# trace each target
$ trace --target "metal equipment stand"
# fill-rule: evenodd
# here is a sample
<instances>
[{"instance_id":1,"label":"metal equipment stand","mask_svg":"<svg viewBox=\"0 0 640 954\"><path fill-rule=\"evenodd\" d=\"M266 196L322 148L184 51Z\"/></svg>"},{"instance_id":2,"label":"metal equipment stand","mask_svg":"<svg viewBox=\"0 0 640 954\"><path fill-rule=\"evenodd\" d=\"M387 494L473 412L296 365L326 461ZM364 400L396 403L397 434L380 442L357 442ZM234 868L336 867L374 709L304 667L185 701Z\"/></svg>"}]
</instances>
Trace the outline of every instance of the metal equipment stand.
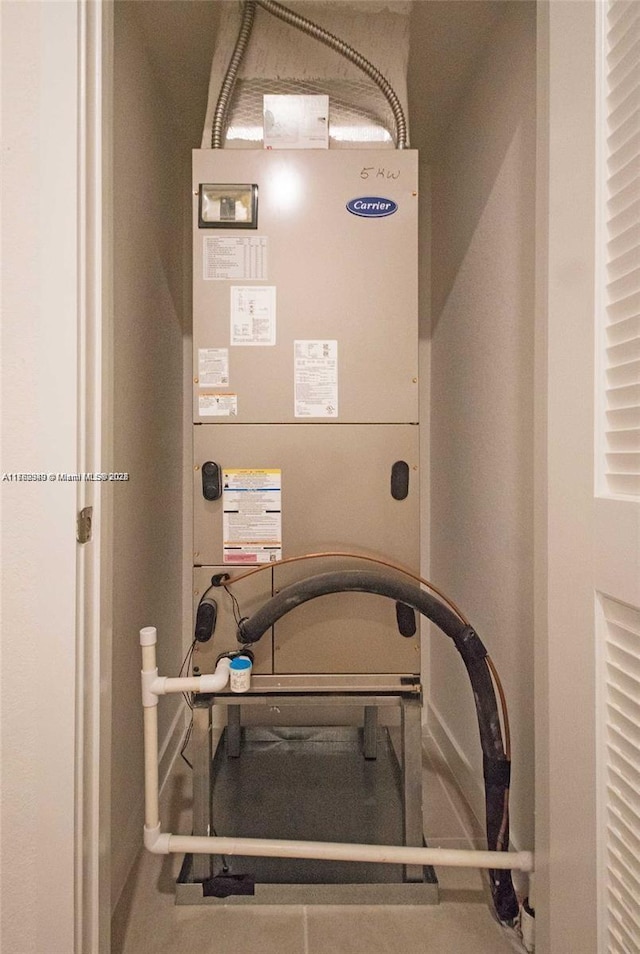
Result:
<instances>
[{"instance_id":1,"label":"metal equipment stand","mask_svg":"<svg viewBox=\"0 0 640 954\"><path fill-rule=\"evenodd\" d=\"M316 839L362 843L424 846L422 814L421 688L417 677L393 675L295 675L287 676L254 676L250 691L240 696L228 692L194 697L192 741L193 753L193 833L252 837ZM432 867L290 859L229 857L226 862L237 878L255 880L254 894L232 892L220 898L214 873L223 866L222 859L207 855L187 855L177 883L176 903L427 904L438 903L438 883ZM260 705L267 712L281 712L294 707L359 707L363 712L362 727L275 728L262 726L241 728L241 708ZM212 751L212 706L220 704L227 706L227 725L223 734L224 744ZM399 746L393 746L387 728L378 725L379 709L400 708ZM304 800L311 804L306 814Z\"/></svg>"}]
</instances>

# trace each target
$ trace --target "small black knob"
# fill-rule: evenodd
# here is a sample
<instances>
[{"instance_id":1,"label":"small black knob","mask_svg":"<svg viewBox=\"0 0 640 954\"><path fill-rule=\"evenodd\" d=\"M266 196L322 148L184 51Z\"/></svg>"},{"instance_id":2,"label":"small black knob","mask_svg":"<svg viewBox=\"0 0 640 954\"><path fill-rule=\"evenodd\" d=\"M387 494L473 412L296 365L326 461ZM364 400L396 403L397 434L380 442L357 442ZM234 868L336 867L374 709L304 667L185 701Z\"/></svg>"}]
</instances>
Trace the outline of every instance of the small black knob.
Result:
<instances>
[{"instance_id":1,"label":"small black knob","mask_svg":"<svg viewBox=\"0 0 640 954\"><path fill-rule=\"evenodd\" d=\"M404 637L409 638L415 636L417 629L417 624L415 612L412 606L396 601L396 616L399 633Z\"/></svg>"},{"instance_id":2,"label":"small black knob","mask_svg":"<svg viewBox=\"0 0 640 954\"><path fill-rule=\"evenodd\" d=\"M211 501L219 499L222 494L221 468L216 462L208 461L201 466L202 482L202 490L204 499Z\"/></svg>"},{"instance_id":3,"label":"small black knob","mask_svg":"<svg viewBox=\"0 0 640 954\"><path fill-rule=\"evenodd\" d=\"M396 500L403 500L407 498L409 491L409 466L407 462L401 460L396 462L392 465L391 476L391 495Z\"/></svg>"},{"instance_id":4,"label":"small black knob","mask_svg":"<svg viewBox=\"0 0 640 954\"><path fill-rule=\"evenodd\" d=\"M217 605L215 601L207 598L202 600L197 609L195 632L195 640L202 643L207 642L214 633L217 616Z\"/></svg>"}]
</instances>

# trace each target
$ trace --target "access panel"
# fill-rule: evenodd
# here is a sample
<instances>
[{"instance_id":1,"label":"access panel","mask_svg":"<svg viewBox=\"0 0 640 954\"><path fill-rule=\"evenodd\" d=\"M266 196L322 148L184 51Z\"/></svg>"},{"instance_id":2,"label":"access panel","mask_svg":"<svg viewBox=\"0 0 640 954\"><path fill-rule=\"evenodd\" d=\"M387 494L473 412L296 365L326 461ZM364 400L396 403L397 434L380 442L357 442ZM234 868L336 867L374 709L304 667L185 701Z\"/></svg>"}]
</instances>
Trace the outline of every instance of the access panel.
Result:
<instances>
[{"instance_id":1,"label":"access panel","mask_svg":"<svg viewBox=\"0 0 640 954\"><path fill-rule=\"evenodd\" d=\"M194 302L193 410L195 423L291 423L313 421L348 423L412 423L418 420L417 193L417 155L416 151L364 150L199 150L194 153Z\"/></svg>"},{"instance_id":2,"label":"access panel","mask_svg":"<svg viewBox=\"0 0 640 954\"><path fill-rule=\"evenodd\" d=\"M411 425L280 424L276 425L194 426L194 564L255 565L313 552L355 550L394 560L417 570L419 563L418 426ZM216 464L220 475L220 496L216 499L206 499L207 478L202 473Z\"/></svg>"},{"instance_id":3,"label":"access panel","mask_svg":"<svg viewBox=\"0 0 640 954\"><path fill-rule=\"evenodd\" d=\"M221 574L237 575L238 569L222 566L200 566L193 569L193 619L197 619L198 604L205 594L216 602L216 624L212 638L206 642L196 642L193 658L193 666L198 666L203 673L213 672L220 653L239 650L236 638L236 616L239 611L245 616L250 616L272 596L272 568L266 567L260 572L225 589L221 587L211 588L212 577ZM260 641L250 647L254 657L253 671L257 674L272 674L272 632L266 632Z\"/></svg>"},{"instance_id":4,"label":"access panel","mask_svg":"<svg viewBox=\"0 0 640 954\"><path fill-rule=\"evenodd\" d=\"M403 636L399 630L396 605L392 600L372 594L351 592L327 595L301 605L276 622L273 628L274 673L400 673L416 675L420 673L420 651L419 620L410 612L410 618L403 620ZM288 585L312 573L360 569L376 571L376 564L354 560L339 560L323 559L274 567L274 591L278 592ZM392 569L379 567L387 576L396 574Z\"/></svg>"}]
</instances>

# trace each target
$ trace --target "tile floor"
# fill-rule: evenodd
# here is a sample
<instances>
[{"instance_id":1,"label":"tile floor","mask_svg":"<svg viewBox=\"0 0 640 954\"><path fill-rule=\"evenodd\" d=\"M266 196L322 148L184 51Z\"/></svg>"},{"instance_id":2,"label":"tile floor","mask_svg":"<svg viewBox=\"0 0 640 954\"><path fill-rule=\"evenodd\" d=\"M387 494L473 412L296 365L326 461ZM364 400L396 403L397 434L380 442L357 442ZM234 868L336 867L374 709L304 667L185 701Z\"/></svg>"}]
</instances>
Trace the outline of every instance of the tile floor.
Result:
<instances>
[{"instance_id":1,"label":"tile floor","mask_svg":"<svg viewBox=\"0 0 640 954\"><path fill-rule=\"evenodd\" d=\"M425 906L175 906L174 883L181 859L170 856L155 856L143 851L137 860L115 914L112 933L112 954L170 954L193 951L197 954L383 954L499 954L523 951L514 935L501 927L492 917L488 887L482 875L476 870L442 868L437 871L440 887L440 905ZM425 832L432 847L468 847L477 840L481 847L479 826L450 777L439 752L431 740L424 741ZM175 769L166 794L171 830L189 831L189 773L181 762Z\"/></svg>"}]
</instances>

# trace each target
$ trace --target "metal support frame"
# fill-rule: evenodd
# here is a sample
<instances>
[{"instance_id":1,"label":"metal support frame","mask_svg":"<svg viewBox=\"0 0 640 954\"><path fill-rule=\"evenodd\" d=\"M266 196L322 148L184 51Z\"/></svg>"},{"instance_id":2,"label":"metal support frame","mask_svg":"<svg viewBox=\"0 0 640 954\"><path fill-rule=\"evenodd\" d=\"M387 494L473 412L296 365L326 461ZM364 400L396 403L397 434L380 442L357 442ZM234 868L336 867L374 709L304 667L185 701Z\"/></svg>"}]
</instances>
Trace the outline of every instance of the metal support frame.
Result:
<instances>
[{"instance_id":1,"label":"metal support frame","mask_svg":"<svg viewBox=\"0 0 640 954\"><path fill-rule=\"evenodd\" d=\"M364 759L375 760L377 756L377 728L378 724L377 713L377 708L373 706L364 706L363 748Z\"/></svg>"},{"instance_id":2,"label":"metal support frame","mask_svg":"<svg viewBox=\"0 0 640 954\"><path fill-rule=\"evenodd\" d=\"M387 681L368 677L362 686L356 687L351 680L349 685L332 685L330 692L321 678L315 693L305 680L303 687L296 692L287 679L284 686L267 677L262 680L256 679L251 691L240 698L226 690L216 695L203 695L196 698L193 714L193 834L209 835L212 829L212 705L222 704L227 706L227 726L225 734L226 756L233 758L241 757L241 706L276 706L282 708L310 705L315 707L354 706L364 707L363 746L362 751L364 759L375 759L377 755L378 708L400 708L400 747L399 758L401 774L403 826L403 844L412 847L423 847L422 780L421 689L416 679L404 685L396 676ZM212 876L212 856L194 854L192 876L194 881L203 881ZM421 883L425 877L422 865L403 866L404 883Z\"/></svg>"},{"instance_id":3,"label":"metal support frame","mask_svg":"<svg viewBox=\"0 0 640 954\"><path fill-rule=\"evenodd\" d=\"M240 757L241 745L241 708L240 704L227 706L227 724L225 738L226 753L228 757L235 758Z\"/></svg>"},{"instance_id":4,"label":"metal support frame","mask_svg":"<svg viewBox=\"0 0 640 954\"><path fill-rule=\"evenodd\" d=\"M212 765L212 711L210 698L194 696L192 739L193 768L193 835L211 835ZM208 879L212 873L212 855L194 855L193 866L194 879L200 881Z\"/></svg>"},{"instance_id":5,"label":"metal support frame","mask_svg":"<svg viewBox=\"0 0 640 954\"><path fill-rule=\"evenodd\" d=\"M403 811L403 845L422 848L424 842L422 804L422 747L421 706L419 701L403 699L401 710L401 756ZM423 866L404 866L404 882L423 881Z\"/></svg>"}]
</instances>

